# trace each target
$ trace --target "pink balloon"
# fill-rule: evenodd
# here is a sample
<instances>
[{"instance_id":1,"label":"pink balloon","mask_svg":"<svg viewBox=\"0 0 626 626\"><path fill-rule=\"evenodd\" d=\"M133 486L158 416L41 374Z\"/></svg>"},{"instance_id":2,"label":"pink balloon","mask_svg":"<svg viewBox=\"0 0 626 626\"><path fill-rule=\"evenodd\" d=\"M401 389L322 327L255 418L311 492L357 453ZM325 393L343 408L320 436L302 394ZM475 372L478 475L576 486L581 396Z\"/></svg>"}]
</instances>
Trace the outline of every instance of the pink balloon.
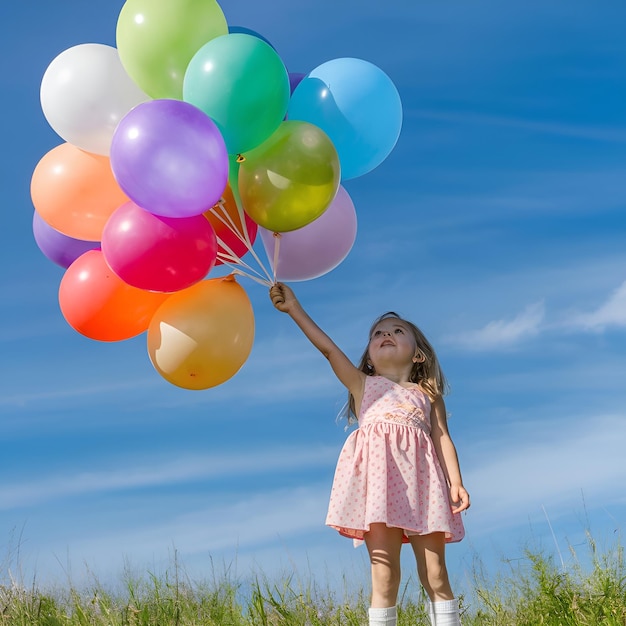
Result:
<instances>
[{"instance_id":1,"label":"pink balloon","mask_svg":"<svg viewBox=\"0 0 626 626\"><path fill-rule=\"evenodd\" d=\"M217 242L213 228L203 215L181 218L172 218L157 216L143 209L132 202L128 202L114 212L105 225L102 238L102 251L109 267L127 284L146 290L162 292L172 292L184 289L203 279L216 262Z\"/></svg>"},{"instance_id":2,"label":"pink balloon","mask_svg":"<svg viewBox=\"0 0 626 626\"><path fill-rule=\"evenodd\" d=\"M274 266L275 247L279 240L278 257L276 268L277 279L284 281L301 281L316 278L329 272L342 262L350 251L356 238L357 222L356 213L353 202L344 188L340 186L334 200L319 218L307 225L297 230L281 233L279 238L267 229L259 228L260 235L271 265Z\"/></svg>"}]
</instances>

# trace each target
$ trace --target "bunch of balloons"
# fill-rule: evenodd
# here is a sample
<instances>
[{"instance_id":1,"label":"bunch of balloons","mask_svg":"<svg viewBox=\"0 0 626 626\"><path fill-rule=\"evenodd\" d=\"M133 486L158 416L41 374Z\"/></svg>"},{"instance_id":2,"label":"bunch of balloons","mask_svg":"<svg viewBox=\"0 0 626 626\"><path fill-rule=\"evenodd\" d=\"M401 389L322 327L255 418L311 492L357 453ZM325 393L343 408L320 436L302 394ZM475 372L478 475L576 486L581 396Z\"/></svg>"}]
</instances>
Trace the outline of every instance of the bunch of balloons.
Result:
<instances>
[{"instance_id":1,"label":"bunch of balloons","mask_svg":"<svg viewBox=\"0 0 626 626\"><path fill-rule=\"evenodd\" d=\"M250 251L266 275L259 282L310 280L329 272L347 256L356 238L356 211L342 182L369 172L387 158L399 136L403 113L398 92L388 76L374 64L355 58L339 58L324 63L306 74L290 73L272 45L256 31L229 25L216 0L126 0L117 20L116 47L85 43L65 50L50 63L41 82L41 104L46 120L64 142L41 158L32 175L33 231L38 246L48 258L66 269L59 287L59 304L66 321L81 334L99 341L122 341L147 331L148 354L156 370L168 381L186 389L207 389L232 377L249 357L254 337L254 318L250 300L233 276L249 266L241 259ZM274 274L267 271L252 248L258 233ZM226 278L208 278L212 268L222 263L238 267Z\"/></svg>"}]
</instances>

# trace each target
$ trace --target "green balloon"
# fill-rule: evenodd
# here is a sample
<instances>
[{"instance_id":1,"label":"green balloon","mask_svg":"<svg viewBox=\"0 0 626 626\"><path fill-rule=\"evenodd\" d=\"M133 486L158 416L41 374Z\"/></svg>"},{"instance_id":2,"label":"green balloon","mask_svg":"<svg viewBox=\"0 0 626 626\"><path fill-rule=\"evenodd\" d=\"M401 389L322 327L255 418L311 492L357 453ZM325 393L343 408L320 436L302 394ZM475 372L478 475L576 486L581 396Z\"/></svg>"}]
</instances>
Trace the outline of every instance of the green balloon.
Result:
<instances>
[{"instance_id":1,"label":"green balloon","mask_svg":"<svg viewBox=\"0 0 626 626\"><path fill-rule=\"evenodd\" d=\"M228 32L228 26L221 8L215 0L127 0L123 6L118 18L116 36L118 50L122 64L129 75L144 92L153 98L165 98L182 99L182 89L185 71L192 57L205 43Z\"/></svg>"},{"instance_id":2,"label":"green balloon","mask_svg":"<svg viewBox=\"0 0 626 626\"><path fill-rule=\"evenodd\" d=\"M290 97L289 75L282 61L274 49L264 41L252 35L241 33L232 33L211 40L199 49L189 63L185 74L183 88L183 99L199 108L212 118L222 133L229 153L235 154L251 150L260 144L274 132L285 117Z\"/></svg>"},{"instance_id":3,"label":"green balloon","mask_svg":"<svg viewBox=\"0 0 626 626\"><path fill-rule=\"evenodd\" d=\"M336 195L340 181L340 168L338 154L332 142L320 128L309 123L300 121L287 121L282 123L276 132L266 141L255 149L245 154L239 169L239 189L242 205L247 214L259 225L274 232L287 232L303 227L318 218L328 207Z\"/></svg>"}]
</instances>

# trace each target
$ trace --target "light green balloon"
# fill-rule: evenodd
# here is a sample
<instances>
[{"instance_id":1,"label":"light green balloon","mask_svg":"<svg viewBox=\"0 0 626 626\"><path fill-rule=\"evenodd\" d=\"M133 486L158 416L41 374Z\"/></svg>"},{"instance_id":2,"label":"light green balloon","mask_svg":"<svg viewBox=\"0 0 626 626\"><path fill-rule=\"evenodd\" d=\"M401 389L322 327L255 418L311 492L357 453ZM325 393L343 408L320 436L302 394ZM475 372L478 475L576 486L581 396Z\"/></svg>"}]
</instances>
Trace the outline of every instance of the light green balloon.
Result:
<instances>
[{"instance_id":1,"label":"light green balloon","mask_svg":"<svg viewBox=\"0 0 626 626\"><path fill-rule=\"evenodd\" d=\"M144 92L153 98L165 98L182 99L182 89L185 71L193 55L205 44L212 39L228 33L228 26L221 8L215 0L127 0L119 14L116 33L118 53L125 70Z\"/></svg>"},{"instance_id":2,"label":"light green balloon","mask_svg":"<svg viewBox=\"0 0 626 626\"><path fill-rule=\"evenodd\" d=\"M245 159L239 166L239 189L242 205L248 215L259 225L274 232L287 232L303 227L318 218L328 207L336 195L340 181L340 167L337 152L332 142L320 128L309 123L300 121L287 121L282 123L276 132L266 141L255 149L243 155Z\"/></svg>"},{"instance_id":3,"label":"light green balloon","mask_svg":"<svg viewBox=\"0 0 626 626\"><path fill-rule=\"evenodd\" d=\"M190 62L186 71L183 88L183 99L199 108L212 118L222 133L229 153L236 154L250 150L259 145L275 131L285 117L290 97L289 75L281 59L271 46L256 36L242 33L233 33L213 39L200 48Z\"/></svg>"}]
</instances>

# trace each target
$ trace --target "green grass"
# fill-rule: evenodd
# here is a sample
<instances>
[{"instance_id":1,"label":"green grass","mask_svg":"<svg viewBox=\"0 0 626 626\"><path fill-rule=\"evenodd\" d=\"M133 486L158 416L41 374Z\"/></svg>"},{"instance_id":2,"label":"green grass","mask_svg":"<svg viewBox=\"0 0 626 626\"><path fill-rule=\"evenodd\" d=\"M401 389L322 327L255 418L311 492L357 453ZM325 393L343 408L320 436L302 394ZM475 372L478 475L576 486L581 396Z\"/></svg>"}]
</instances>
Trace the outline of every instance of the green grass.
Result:
<instances>
[{"instance_id":1,"label":"green grass","mask_svg":"<svg viewBox=\"0 0 626 626\"><path fill-rule=\"evenodd\" d=\"M292 626L359 626L367 623L368 589L349 595L344 591L341 596L318 581L300 579L295 574L277 582L258 575L248 580L233 577L228 571L203 582L192 581L176 559L165 575L123 575L116 592L108 590L97 581L79 590L70 583L64 588L52 590L41 589L34 583L27 588L11 579L6 565L0 574L0 610L0 626ZM584 566L573 548L567 565L539 551L527 550L523 559L505 561L496 578L487 575L478 559L470 574L472 591L460 598L464 626L624 626L626 622L626 571L621 544L600 551L594 540L588 535ZM424 608L424 595L414 580L409 580L402 589L399 601L399 626L429 625Z\"/></svg>"}]
</instances>

